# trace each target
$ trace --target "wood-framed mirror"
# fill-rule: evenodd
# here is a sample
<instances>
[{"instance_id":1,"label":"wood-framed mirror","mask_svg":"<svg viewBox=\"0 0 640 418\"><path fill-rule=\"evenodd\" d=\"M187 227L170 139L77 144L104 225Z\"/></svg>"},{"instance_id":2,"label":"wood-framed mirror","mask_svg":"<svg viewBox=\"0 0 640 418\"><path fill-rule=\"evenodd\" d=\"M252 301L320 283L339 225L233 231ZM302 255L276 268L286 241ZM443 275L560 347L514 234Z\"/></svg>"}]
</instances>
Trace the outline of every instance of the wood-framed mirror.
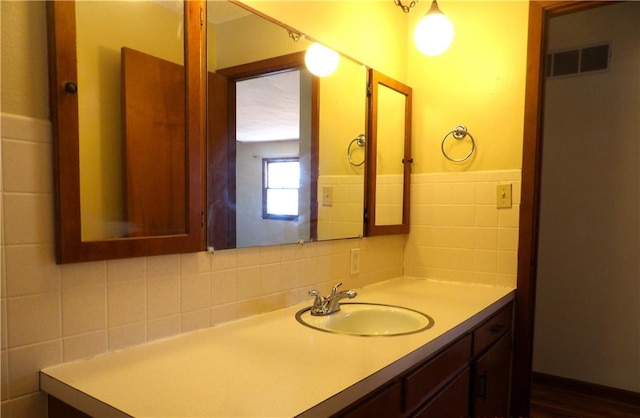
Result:
<instances>
[{"instance_id":1,"label":"wood-framed mirror","mask_svg":"<svg viewBox=\"0 0 640 418\"><path fill-rule=\"evenodd\" d=\"M200 251L205 248L204 205L205 87L205 38L201 19L207 18L203 1L167 2L95 2L47 1L49 39L50 87L51 116L54 141L56 257L58 263L77 262ZM160 29L154 19L168 23ZM135 36L127 30L132 27L138 28ZM154 175L139 179L140 172ZM141 14L150 18L140 22ZM82 56L88 48L94 52ZM91 29L92 33L80 32Z\"/></svg>"},{"instance_id":2,"label":"wood-framed mirror","mask_svg":"<svg viewBox=\"0 0 640 418\"><path fill-rule=\"evenodd\" d=\"M369 78L365 190L365 236L396 234L404 234L409 233L410 199L411 145L412 88L373 69L369 69Z\"/></svg>"}]
</instances>

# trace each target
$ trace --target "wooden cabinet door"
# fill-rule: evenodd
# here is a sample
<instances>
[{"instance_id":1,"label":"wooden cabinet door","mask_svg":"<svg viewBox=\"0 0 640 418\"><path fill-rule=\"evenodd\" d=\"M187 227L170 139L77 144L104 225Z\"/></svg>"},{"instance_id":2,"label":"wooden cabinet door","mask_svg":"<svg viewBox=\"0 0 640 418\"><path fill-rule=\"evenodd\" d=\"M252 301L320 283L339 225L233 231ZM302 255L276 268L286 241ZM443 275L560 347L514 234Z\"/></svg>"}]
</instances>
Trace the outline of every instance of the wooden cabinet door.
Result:
<instances>
[{"instance_id":1,"label":"wooden cabinet door","mask_svg":"<svg viewBox=\"0 0 640 418\"><path fill-rule=\"evenodd\" d=\"M509 379L510 375L511 343L511 334L508 333L503 336L484 354L474 362L474 376L472 390L472 408L471 415L475 417L508 417Z\"/></svg>"},{"instance_id":2,"label":"wooden cabinet door","mask_svg":"<svg viewBox=\"0 0 640 418\"><path fill-rule=\"evenodd\" d=\"M128 48L122 48L122 79L123 115L125 218L129 225L128 236L160 236L186 233L186 184L185 161L186 156L185 119L184 67L180 65Z\"/></svg>"},{"instance_id":3,"label":"wooden cabinet door","mask_svg":"<svg viewBox=\"0 0 640 418\"><path fill-rule=\"evenodd\" d=\"M414 418L458 418L468 416L469 398L469 393L470 373L468 367L459 375L443 390L435 398L428 402L425 406L412 416Z\"/></svg>"},{"instance_id":4,"label":"wooden cabinet door","mask_svg":"<svg viewBox=\"0 0 640 418\"><path fill-rule=\"evenodd\" d=\"M390 386L378 392L369 398L359 402L355 407L344 414L338 415L345 418L363 418L382 417L389 418L402 418L402 386L400 382L396 382Z\"/></svg>"}]
</instances>

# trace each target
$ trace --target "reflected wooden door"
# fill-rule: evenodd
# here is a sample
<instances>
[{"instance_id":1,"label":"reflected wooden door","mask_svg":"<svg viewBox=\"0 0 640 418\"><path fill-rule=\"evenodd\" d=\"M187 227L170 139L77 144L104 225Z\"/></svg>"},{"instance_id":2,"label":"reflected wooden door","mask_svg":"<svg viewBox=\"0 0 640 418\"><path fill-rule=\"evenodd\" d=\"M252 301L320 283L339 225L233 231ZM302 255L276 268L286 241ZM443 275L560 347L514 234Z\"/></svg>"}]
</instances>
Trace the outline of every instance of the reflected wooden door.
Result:
<instances>
[{"instance_id":1,"label":"reflected wooden door","mask_svg":"<svg viewBox=\"0 0 640 418\"><path fill-rule=\"evenodd\" d=\"M128 48L122 48L122 75L124 166L124 217L128 225L128 236L153 236L186 233L185 118L184 67L180 65Z\"/></svg>"}]
</instances>

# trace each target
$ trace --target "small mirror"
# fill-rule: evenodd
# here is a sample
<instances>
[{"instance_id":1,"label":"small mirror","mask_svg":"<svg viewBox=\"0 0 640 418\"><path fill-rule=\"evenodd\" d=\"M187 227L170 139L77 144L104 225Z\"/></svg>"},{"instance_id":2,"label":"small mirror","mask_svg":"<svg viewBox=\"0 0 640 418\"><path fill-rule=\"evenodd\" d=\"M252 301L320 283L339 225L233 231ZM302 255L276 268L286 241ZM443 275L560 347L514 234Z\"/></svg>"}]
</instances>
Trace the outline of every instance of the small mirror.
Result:
<instances>
[{"instance_id":1,"label":"small mirror","mask_svg":"<svg viewBox=\"0 0 640 418\"><path fill-rule=\"evenodd\" d=\"M409 229L409 219L411 152L411 104L412 92L411 88L374 70L369 70L371 93L369 99L369 145L367 157L367 189L365 230L368 236L374 235L408 233Z\"/></svg>"}]
</instances>

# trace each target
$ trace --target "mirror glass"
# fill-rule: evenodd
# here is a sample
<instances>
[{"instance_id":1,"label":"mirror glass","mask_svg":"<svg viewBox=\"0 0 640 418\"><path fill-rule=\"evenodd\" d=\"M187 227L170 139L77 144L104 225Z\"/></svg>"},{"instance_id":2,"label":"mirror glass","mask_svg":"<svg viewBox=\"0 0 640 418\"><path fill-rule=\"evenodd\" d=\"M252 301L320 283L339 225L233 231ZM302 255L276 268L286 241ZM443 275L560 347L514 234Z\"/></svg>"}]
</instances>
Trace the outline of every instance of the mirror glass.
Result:
<instances>
[{"instance_id":1,"label":"mirror glass","mask_svg":"<svg viewBox=\"0 0 640 418\"><path fill-rule=\"evenodd\" d=\"M366 105L366 70L364 66L343 56L334 75L320 79L311 75L304 66L303 55L311 42L287 29L230 2L209 1L207 5L208 23L209 118L208 215L208 245L216 249L236 248L354 237L363 235L364 166L349 163L347 149L353 139L364 133ZM364 161L364 146L353 146L352 151L353 160Z\"/></svg>"},{"instance_id":2,"label":"mirror glass","mask_svg":"<svg viewBox=\"0 0 640 418\"><path fill-rule=\"evenodd\" d=\"M412 88L401 83L370 68L369 75L371 86L368 126L369 144L366 157L368 162L367 171L365 211L365 236L409 233L410 197L411 145Z\"/></svg>"},{"instance_id":3,"label":"mirror glass","mask_svg":"<svg viewBox=\"0 0 640 418\"><path fill-rule=\"evenodd\" d=\"M81 229L82 241L94 241L114 238L184 234L186 230L185 117L184 14L182 1L77 1L76 6L77 87L79 130Z\"/></svg>"},{"instance_id":4,"label":"mirror glass","mask_svg":"<svg viewBox=\"0 0 640 418\"><path fill-rule=\"evenodd\" d=\"M395 225L403 223L403 200L404 166L405 108L406 96L399 92L383 84L378 85L378 114L383 116L377 119L377 135L376 172L375 185L376 189L375 212L375 225Z\"/></svg>"}]
</instances>

